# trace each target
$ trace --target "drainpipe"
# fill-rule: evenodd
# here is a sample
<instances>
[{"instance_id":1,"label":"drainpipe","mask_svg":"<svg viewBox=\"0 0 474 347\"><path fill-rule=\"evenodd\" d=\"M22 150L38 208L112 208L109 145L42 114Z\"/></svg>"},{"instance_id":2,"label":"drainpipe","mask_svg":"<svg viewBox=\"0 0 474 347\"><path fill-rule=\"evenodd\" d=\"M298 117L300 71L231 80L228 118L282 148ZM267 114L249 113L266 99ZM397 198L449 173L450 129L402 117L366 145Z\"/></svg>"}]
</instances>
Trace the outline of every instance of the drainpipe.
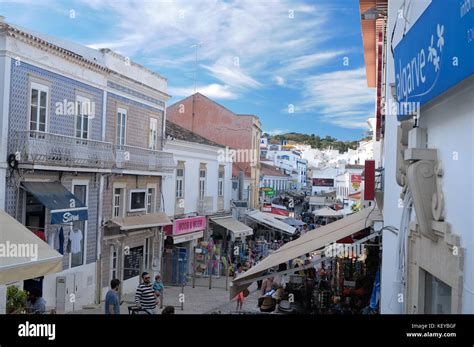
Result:
<instances>
[{"instance_id":1,"label":"drainpipe","mask_svg":"<svg viewBox=\"0 0 474 347\"><path fill-rule=\"evenodd\" d=\"M103 200L102 202L104 183L104 178L101 174L100 178L98 194L97 198L98 208L97 226L96 243L97 252L96 255L96 304L100 304L101 297L102 291L102 285L101 281L102 281L101 275L102 261L101 257L102 239L102 232L103 228L102 224L103 216Z\"/></svg>"}]
</instances>

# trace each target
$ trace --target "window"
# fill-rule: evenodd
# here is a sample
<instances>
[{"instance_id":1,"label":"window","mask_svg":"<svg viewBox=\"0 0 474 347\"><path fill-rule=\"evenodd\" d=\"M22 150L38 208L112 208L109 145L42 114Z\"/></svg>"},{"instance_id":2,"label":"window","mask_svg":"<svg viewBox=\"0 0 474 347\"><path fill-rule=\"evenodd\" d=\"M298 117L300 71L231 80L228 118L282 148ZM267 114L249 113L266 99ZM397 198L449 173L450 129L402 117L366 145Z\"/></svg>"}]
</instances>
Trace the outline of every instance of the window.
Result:
<instances>
[{"instance_id":1,"label":"window","mask_svg":"<svg viewBox=\"0 0 474 347\"><path fill-rule=\"evenodd\" d=\"M81 96L77 96L76 98L77 112L76 116L75 133L76 138L80 139L85 140L89 139L89 117L91 109L91 104L89 99ZM86 144L86 141L76 141L77 144Z\"/></svg>"},{"instance_id":2,"label":"window","mask_svg":"<svg viewBox=\"0 0 474 347\"><path fill-rule=\"evenodd\" d=\"M201 167L199 173L199 200L204 200L205 192L206 171L206 169Z\"/></svg>"},{"instance_id":3,"label":"window","mask_svg":"<svg viewBox=\"0 0 474 347\"><path fill-rule=\"evenodd\" d=\"M146 238L145 241L144 248L143 261L143 265L145 270L150 270L152 266L152 238Z\"/></svg>"},{"instance_id":4,"label":"window","mask_svg":"<svg viewBox=\"0 0 474 347\"><path fill-rule=\"evenodd\" d=\"M132 189L134 190L130 190L129 201L129 207L128 211L133 212L146 211L146 202L145 204L147 191L146 189Z\"/></svg>"},{"instance_id":5,"label":"window","mask_svg":"<svg viewBox=\"0 0 474 347\"><path fill-rule=\"evenodd\" d=\"M110 280L115 279L117 278L118 254L116 246L112 245L111 244L110 251Z\"/></svg>"},{"instance_id":6,"label":"window","mask_svg":"<svg viewBox=\"0 0 474 347\"><path fill-rule=\"evenodd\" d=\"M224 194L224 166L219 166L218 179L218 196L223 196Z\"/></svg>"},{"instance_id":7,"label":"window","mask_svg":"<svg viewBox=\"0 0 474 347\"><path fill-rule=\"evenodd\" d=\"M123 215L123 205L124 207L123 198L124 194L123 196L124 189L122 188L115 188L114 190L113 203L113 217L122 217Z\"/></svg>"},{"instance_id":8,"label":"window","mask_svg":"<svg viewBox=\"0 0 474 347\"><path fill-rule=\"evenodd\" d=\"M120 146L125 146L126 140L126 125L127 111L124 109L119 108L117 111L117 126L116 143Z\"/></svg>"},{"instance_id":9,"label":"window","mask_svg":"<svg viewBox=\"0 0 474 347\"><path fill-rule=\"evenodd\" d=\"M155 188L148 188L147 191L147 213L154 213L155 211Z\"/></svg>"},{"instance_id":10,"label":"window","mask_svg":"<svg viewBox=\"0 0 474 347\"><path fill-rule=\"evenodd\" d=\"M49 87L35 83L31 83L30 115L30 131L46 132L46 122L48 115L48 97Z\"/></svg>"},{"instance_id":11,"label":"window","mask_svg":"<svg viewBox=\"0 0 474 347\"><path fill-rule=\"evenodd\" d=\"M158 149L157 148L158 120L155 118L150 118L149 131L149 149L154 150Z\"/></svg>"},{"instance_id":12,"label":"window","mask_svg":"<svg viewBox=\"0 0 474 347\"><path fill-rule=\"evenodd\" d=\"M84 247L86 234L86 221L74 221L72 224L72 230L70 235L70 239L72 239L72 242L79 242L80 249L79 252L71 253L71 267L80 266L84 264L84 255L85 251ZM87 185L83 184L73 185L73 194L82 202L87 206Z\"/></svg>"},{"instance_id":13,"label":"window","mask_svg":"<svg viewBox=\"0 0 474 347\"><path fill-rule=\"evenodd\" d=\"M177 168L176 185L176 197L179 198L183 198L184 196L184 167L182 168Z\"/></svg>"},{"instance_id":14,"label":"window","mask_svg":"<svg viewBox=\"0 0 474 347\"><path fill-rule=\"evenodd\" d=\"M424 273L425 277L425 287L424 314L451 314L451 287L434 276L427 272L421 269Z\"/></svg>"}]
</instances>

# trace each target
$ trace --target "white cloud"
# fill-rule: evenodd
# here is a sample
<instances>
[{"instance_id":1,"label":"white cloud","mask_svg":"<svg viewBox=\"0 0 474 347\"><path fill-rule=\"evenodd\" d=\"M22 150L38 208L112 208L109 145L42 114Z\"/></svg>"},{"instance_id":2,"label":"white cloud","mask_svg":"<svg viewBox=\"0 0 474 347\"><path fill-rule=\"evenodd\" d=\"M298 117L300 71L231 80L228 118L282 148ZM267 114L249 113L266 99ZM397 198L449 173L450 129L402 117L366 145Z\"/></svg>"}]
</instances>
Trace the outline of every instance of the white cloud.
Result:
<instances>
[{"instance_id":1,"label":"white cloud","mask_svg":"<svg viewBox=\"0 0 474 347\"><path fill-rule=\"evenodd\" d=\"M289 73L322 65L323 64L345 53L345 51L328 51L326 52L318 53L307 55L305 55L287 60L281 63L285 65L284 70Z\"/></svg>"},{"instance_id":2,"label":"white cloud","mask_svg":"<svg viewBox=\"0 0 474 347\"><path fill-rule=\"evenodd\" d=\"M211 72L211 75L228 85L237 87L252 88L257 88L263 85L248 75L239 67L235 65L230 67L226 66L221 63L217 63L212 66L201 65L202 67Z\"/></svg>"},{"instance_id":3,"label":"white cloud","mask_svg":"<svg viewBox=\"0 0 474 347\"><path fill-rule=\"evenodd\" d=\"M273 0L270 5L267 1L244 0L214 1L208 0L147 1L129 0L80 0L86 5L102 13L105 18L117 18L115 36L105 38L104 44L90 43L93 47L105 46L116 49L125 56L160 56L164 67L188 69L195 52L191 45L198 42L203 42L198 52L198 62L205 72L224 84L234 88L244 88L253 89L262 87L265 82L274 78L279 62L310 54L318 43L328 39L328 35L307 35L308 32L318 33L328 17L327 11L320 11L320 5L308 5L299 0ZM240 67L236 67L229 61L228 57L240 57ZM166 64L166 60L175 60L182 63ZM294 10L294 19L289 18L289 9ZM160 72L160 65L154 65L154 69ZM180 61L183 56L187 58Z\"/></svg>"},{"instance_id":4,"label":"white cloud","mask_svg":"<svg viewBox=\"0 0 474 347\"><path fill-rule=\"evenodd\" d=\"M229 86L217 84L212 84L205 86L199 86L196 88L198 92L202 93L208 97L218 99L237 99L239 96L230 90ZM186 97L190 95L194 94L194 88L190 88L170 87L168 92L174 97Z\"/></svg>"},{"instance_id":5,"label":"white cloud","mask_svg":"<svg viewBox=\"0 0 474 347\"><path fill-rule=\"evenodd\" d=\"M277 85L281 86L285 85L285 79L283 77L279 76L275 76L274 80L276 81Z\"/></svg>"},{"instance_id":6,"label":"white cloud","mask_svg":"<svg viewBox=\"0 0 474 347\"><path fill-rule=\"evenodd\" d=\"M316 112L322 115L324 121L343 127L350 128L367 128L366 119L374 114L374 91L366 87L365 68L351 70L344 70L327 73L309 77L303 80L304 85L303 100L298 106L306 112Z\"/></svg>"}]
</instances>

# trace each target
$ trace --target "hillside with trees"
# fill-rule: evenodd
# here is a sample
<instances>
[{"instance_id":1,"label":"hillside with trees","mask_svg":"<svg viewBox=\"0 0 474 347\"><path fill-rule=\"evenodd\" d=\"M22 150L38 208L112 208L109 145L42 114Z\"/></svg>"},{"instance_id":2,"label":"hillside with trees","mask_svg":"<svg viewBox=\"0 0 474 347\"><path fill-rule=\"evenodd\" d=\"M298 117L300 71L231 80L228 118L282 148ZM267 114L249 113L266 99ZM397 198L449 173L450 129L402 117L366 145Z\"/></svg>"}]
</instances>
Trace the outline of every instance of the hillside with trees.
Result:
<instances>
[{"instance_id":1,"label":"hillside with trees","mask_svg":"<svg viewBox=\"0 0 474 347\"><path fill-rule=\"evenodd\" d=\"M270 135L264 132L263 136L269 139L269 144L279 144L285 141L289 144L296 144L296 143L309 145L313 148L322 149L326 149L330 147L338 150L341 152L345 152L349 149L356 149L358 141L340 141L333 137L329 136L321 137L318 135L312 134L308 134L296 133L292 132L292 133L281 134L277 135ZM363 139L359 140L368 140L371 138L368 136Z\"/></svg>"}]
</instances>

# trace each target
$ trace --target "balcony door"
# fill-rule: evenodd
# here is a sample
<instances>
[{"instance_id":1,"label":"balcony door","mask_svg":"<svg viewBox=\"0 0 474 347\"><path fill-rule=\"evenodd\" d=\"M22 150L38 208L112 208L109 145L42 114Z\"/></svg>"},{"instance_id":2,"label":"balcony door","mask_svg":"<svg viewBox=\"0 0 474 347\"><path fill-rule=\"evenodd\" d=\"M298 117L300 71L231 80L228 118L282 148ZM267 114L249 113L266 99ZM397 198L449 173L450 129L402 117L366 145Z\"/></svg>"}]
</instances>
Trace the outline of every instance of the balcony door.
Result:
<instances>
[{"instance_id":1,"label":"balcony door","mask_svg":"<svg viewBox=\"0 0 474 347\"><path fill-rule=\"evenodd\" d=\"M30 92L30 115L29 130L36 132L46 132L47 127L48 107L48 98L49 88L44 85L32 82Z\"/></svg>"},{"instance_id":2,"label":"balcony door","mask_svg":"<svg viewBox=\"0 0 474 347\"><path fill-rule=\"evenodd\" d=\"M75 133L76 138L81 139L76 141L77 145L78 144L86 145L90 135L90 106L89 108L90 103L90 99L80 96L76 96L76 108L77 112L76 116Z\"/></svg>"},{"instance_id":3,"label":"balcony door","mask_svg":"<svg viewBox=\"0 0 474 347\"><path fill-rule=\"evenodd\" d=\"M118 107L117 112L117 123L116 144L121 148L125 147L126 142L126 137L127 115L127 110Z\"/></svg>"}]
</instances>

